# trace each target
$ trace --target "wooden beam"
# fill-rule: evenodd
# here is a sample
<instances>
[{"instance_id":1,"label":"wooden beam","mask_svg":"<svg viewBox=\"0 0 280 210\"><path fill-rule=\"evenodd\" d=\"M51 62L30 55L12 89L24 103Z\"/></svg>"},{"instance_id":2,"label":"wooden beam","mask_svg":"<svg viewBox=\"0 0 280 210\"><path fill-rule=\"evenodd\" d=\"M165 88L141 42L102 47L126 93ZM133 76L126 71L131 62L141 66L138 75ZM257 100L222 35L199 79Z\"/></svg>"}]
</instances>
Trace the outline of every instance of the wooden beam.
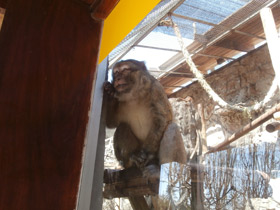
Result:
<instances>
[{"instance_id":1,"label":"wooden beam","mask_svg":"<svg viewBox=\"0 0 280 210\"><path fill-rule=\"evenodd\" d=\"M191 73L186 73L174 72L170 72L169 74L168 72L168 77L173 78L171 77L176 78L180 77L179 78L181 77L186 78L194 78L193 74Z\"/></svg>"},{"instance_id":2,"label":"wooden beam","mask_svg":"<svg viewBox=\"0 0 280 210\"><path fill-rule=\"evenodd\" d=\"M236 42L236 41L230 39L230 38L226 38L214 44L214 46L222 47L225 48L239 51L244 52L249 52L255 49L254 45L250 45L245 43L244 44Z\"/></svg>"},{"instance_id":3,"label":"wooden beam","mask_svg":"<svg viewBox=\"0 0 280 210\"><path fill-rule=\"evenodd\" d=\"M67 0L9 0L0 35L0 108L1 112L0 127L0 209L20 210L41 209L64 210L75 209L80 180L81 166L86 133L89 119L89 113L98 54L102 27L101 23L92 19L87 5Z\"/></svg>"},{"instance_id":4,"label":"wooden beam","mask_svg":"<svg viewBox=\"0 0 280 210\"><path fill-rule=\"evenodd\" d=\"M278 86L280 89L280 61L279 57L280 53L280 41L274 19L272 12L270 8L265 8L261 10L260 14L262 21L266 38L269 51L273 67L275 72L275 76L278 82Z\"/></svg>"},{"instance_id":5,"label":"wooden beam","mask_svg":"<svg viewBox=\"0 0 280 210\"><path fill-rule=\"evenodd\" d=\"M1 29L4 17L5 11L5 9L1 8L0 9L0 31Z\"/></svg>"},{"instance_id":6,"label":"wooden beam","mask_svg":"<svg viewBox=\"0 0 280 210\"><path fill-rule=\"evenodd\" d=\"M9 0L0 0L0 7L6 9L8 1Z\"/></svg>"},{"instance_id":7,"label":"wooden beam","mask_svg":"<svg viewBox=\"0 0 280 210\"><path fill-rule=\"evenodd\" d=\"M211 148L206 154L212 153L218 151L224 150L229 144L235 141L241 137L254 129L268 120L272 118L274 113L280 111L280 104L277 104L277 105L270 109L266 112L254 120L250 123L246 125L240 130L221 143Z\"/></svg>"},{"instance_id":8,"label":"wooden beam","mask_svg":"<svg viewBox=\"0 0 280 210\"><path fill-rule=\"evenodd\" d=\"M133 168L129 168L131 169L117 170L105 170L104 173L104 184L105 182L104 190L103 194L104 198L128 197L135 197L147 195L156 195L158 194L159 184L159 179L155 178L151 179L143 178L142 173L139 169Z\"/></svg>"},{"instance_id":9,"label":"wooden beam","mask_svg":"<svg viewBox=\"0 0 280 210\"><path fill-rule=\"evenodd\" d=\"M88 5L91 5L95 3L96 2L101 1L103 0L78 0Z\"/></svg>"},{"instance_id":10,"label":"wooden beam","mask_svg":"<svg viewBox=\"0 0 280 210\"><path fill-rule=\"evenodd\" d=\"M265 40L265 38L261 36L256 35L245 32L240 31L236 29L233 29L233 32L239 34L251 37L263 40Z\"/></svg>"},{"instance_id":11,"label":"wooden beam","mask_svg":"<svg viewBox=\"0 0 280 210\"><path fill-rule=\"evenodd\" d=\"M96 0L92 2L91 7L91 14L93 18L100 20L105 20L118 3L121 0Z\"/></svg>"},{"instance_id":12,"label":"wooden beam","mask_svg":"<svg viewBox=\"0 0 280 210\"><path fill-rule=\"evenodd\" d=\"M221 59L232 60L236 60L236 59L229 57L222 56L212 55L202 53L198 53L194 55L201 56L212 58Z\"/></svg>"}]
</instances>

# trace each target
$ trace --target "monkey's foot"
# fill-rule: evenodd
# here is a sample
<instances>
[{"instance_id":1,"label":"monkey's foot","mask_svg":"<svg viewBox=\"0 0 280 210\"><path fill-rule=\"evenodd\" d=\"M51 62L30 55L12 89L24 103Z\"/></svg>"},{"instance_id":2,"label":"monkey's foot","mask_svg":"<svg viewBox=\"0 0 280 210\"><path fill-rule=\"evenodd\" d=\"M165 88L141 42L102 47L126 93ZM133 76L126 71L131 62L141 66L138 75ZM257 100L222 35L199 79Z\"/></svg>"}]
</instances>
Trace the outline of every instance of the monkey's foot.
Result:
<instances>
[{"instance_id":1,"label":"monkey's foot","mask_svg":"<svg viewBox=\"0 0 280 210\"><path fill-rule=\"evenodd\" d=\"M151 164L152 165L145 166L142 172L144 177L149 178L153 178L153 179L155 178L159 179L160 177L160 167L159 165Z\"/></svg>"}]
</instances>

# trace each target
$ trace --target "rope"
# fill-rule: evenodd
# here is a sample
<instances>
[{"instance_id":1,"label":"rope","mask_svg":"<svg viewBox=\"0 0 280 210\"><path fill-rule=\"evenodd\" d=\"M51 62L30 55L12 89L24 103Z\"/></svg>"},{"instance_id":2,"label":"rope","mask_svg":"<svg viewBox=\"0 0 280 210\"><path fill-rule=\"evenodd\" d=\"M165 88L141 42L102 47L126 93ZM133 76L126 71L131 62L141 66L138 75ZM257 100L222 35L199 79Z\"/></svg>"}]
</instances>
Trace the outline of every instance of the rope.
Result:
<instances>
[{"instance_id":1,"label":"rope","mask_svg":"<svg viewBox=\"0 0 280 210\"><path fill-rule=\"evenodd\" d=\"M197 79L199 83L207 93L212 100L217 103L220 107L231 110L236 111L243 112L252 118L251 117L251 113L260 109L266 104L270 101L270 99L274 94L278 87L276 79L274 78L272 85L270 89L262 102L260 102L252 106L248 107L243 106L239 105L233 105L229 104L222 99L210 86L204 78L204 76L197 68L190 55L184 42L177 24L173 22L172 18L169 15L169 20L167 20L161 21L160 25L163 26L172 26L176 35L183 54L186 62L189 66L191 71L195 76Z\"/></svg>"}]
</instances>

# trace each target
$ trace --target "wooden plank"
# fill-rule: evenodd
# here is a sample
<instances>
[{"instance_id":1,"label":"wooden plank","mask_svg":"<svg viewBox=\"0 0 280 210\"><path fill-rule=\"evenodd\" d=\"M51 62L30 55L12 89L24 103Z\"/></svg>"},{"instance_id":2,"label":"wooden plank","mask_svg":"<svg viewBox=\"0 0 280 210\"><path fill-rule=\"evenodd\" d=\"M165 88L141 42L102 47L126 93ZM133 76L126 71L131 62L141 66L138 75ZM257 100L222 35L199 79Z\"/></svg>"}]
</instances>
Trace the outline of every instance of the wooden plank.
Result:
<instances>
[{"instance_id":1,"label":"wooden plank","mask_svg":"<svg viewBox=\"0 0 280 210\"><path fill-rule=\"evenodd\" d=\"M146 195L156 195L158 194L159 184L159 179L155 178L145 178L142 176L142 172L138 169L134 168L129 168L131 169L117 170L105 170L104 173L104 184L105 182L104 190L103 194L104 198L110 198L123 197L136 197Z\"/></svg>"},{"instance_id":2,"label":"wooden plank","mask_svg":"<svg viewBox=\"0 0 280 210\"><path fill-rule=\"evenodd\" d=\"M0 0L0 7L6 9L8 1L9 0Z\"/></svg>"},{"instance_id":3,"label":"wooden plank","mask_svg":"<svg viewBox=\"0 0 280 210\"><path fill-rule=\"evenodd\" d=\"M235 38L236 36L233 37L234 39L230 39L232 38L228 37L214 44L216 46L230 49L243 52L248 52L254 49L255 49L254 45L245 43L240 43L239 41L235 40Z\"/></svg>"},{"instance_id":4,"label":"wooden plank","mask_svg":"<svg viewBox=\"0 0 280 210\"><path fill-rule=\"evenodd\" d=\"M107 71L108 57L98 67L97 77L95 87L93 88L92 103L91 107L90 114L89 124L87 130L86 143L85 147L84 156L80 189L78 200L77 210L102 209L102 198L103 178L104 162L105 140L105 128L104 115L102 115L103 91L103 85L105 81Z\"/></svg>"},{"instance_id":5,"label":"wooden plank","mask_svg":"<svg viewBox=\"0 0 280 210\"><path fill-rule=\"evenodd\" d=\"M82 2L89 5L94 4L94 2L98 2L97 1L101 2L103 0L79 0Z\"/></svg>"},{"instance_id":6,"label":"wooden plank","mask_svg":"<svg viewBox=\"0 0 280 210\"><path fill-rule=\"evenodd\" d=\"M5 9L1 8L0 9L0 31L1 29L4 17L5 11Z\"/></svg>"},{"instance_id":7,"label":"wooden plank","mask_svg":"<svg viewBox=\"0 0 280 210\"><path fill-rule=\"evenodd\" d=\"M259 44L263 41L262 38L264 35L262 24L259 16L255 16L241 25L236 28L236 31L232 30L226 35L219 40L213 43L212 42L213 46L207 46L204 48L202 43L195 41L187 47L190 53L199 52L199 48L203 53L216 56L227 57L231 57L241 52L249 52L255 49L255 46ZM205 71L212 68L216 66L217 60L194 55L193 60L200 70ZM172 80L176 80L176 78L168 78L172 76L170 74L166 77L162 77L158 80L166 87L175 86L175 82ZM275 7L272 9L275 22L278 29L280 25L280 7ZM171 94L173 90L172 88L166 88L166 93ZM240 31L245 32L240 35ZM206 24L206 22L203 23Z\"/></svg>"},{"instance_id":8,"label":"wooden plank","mask_svg":"<svg viewBox=\"0 0 280 210\"><path fill-rule=\"evenodd\" d=\"M272 14L272 12L270 8L263 8L260 13L266 38L269 51L272 63L275 73L276 81L278 81L278 85L280 89L280 61L279 57L280 53L280 40L278 36L278 32L275 23L274 18Z\"/></svg>"},{"instance_id":9,"label":"wooden plank","mask_svg":"<svg viewBox=\"0 0 280 210\"><path fill-rule=\"evenodd\" d=\"M1 112L0 123L0 209L19 209L23 210L38 209L66 210L75 209L80 177L82 157L90 106L92 86L94 82L96 65L101 33L101 24L92 19L86 6L75 1L63 0L10 0L6 12L0 35L0 108Z\"/></svg>"}]
</instances>

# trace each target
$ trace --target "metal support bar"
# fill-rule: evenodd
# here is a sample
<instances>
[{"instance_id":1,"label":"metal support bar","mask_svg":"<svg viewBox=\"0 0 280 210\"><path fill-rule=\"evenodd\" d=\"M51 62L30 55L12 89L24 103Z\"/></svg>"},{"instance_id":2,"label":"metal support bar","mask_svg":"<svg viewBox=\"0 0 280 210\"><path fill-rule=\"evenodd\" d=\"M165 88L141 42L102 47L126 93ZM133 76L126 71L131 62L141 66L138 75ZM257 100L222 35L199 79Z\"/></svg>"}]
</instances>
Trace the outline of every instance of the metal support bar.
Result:
<instances>
[{"instance_id":1,"label":"metal support bar","mask_svg":"<svg viewBox=\"0 0 280 210\"><path fill-rule=\"evenodd\" d=\"M161 50L166 51L177 52L181 52L181 50L172 49L168 48L163 48L151 46L141 45L134 45L134 47L137 47L150 49Z\"/></svg>"},{"instance_id":2,"label":"metal support bar","mask_svg":"<svg viewBox=\"0 0 280 210\"><path fill-rule=\"evenodd\" d=\"M104 141L105 137L105 125L104 118L102 114L103 90L103 84L106 78L108 58L105 58L98 68L96 83L93 92L92 99L92 103L89 116L89 122L87 130L86 141L85 139L86 144L84 150L84 157L81 176L80 187L79 194L78 195L77 210L84 210L101 209L102 207L103 167L104 169L104 155L105 145Z\"/></svg>"}]
</instances>

